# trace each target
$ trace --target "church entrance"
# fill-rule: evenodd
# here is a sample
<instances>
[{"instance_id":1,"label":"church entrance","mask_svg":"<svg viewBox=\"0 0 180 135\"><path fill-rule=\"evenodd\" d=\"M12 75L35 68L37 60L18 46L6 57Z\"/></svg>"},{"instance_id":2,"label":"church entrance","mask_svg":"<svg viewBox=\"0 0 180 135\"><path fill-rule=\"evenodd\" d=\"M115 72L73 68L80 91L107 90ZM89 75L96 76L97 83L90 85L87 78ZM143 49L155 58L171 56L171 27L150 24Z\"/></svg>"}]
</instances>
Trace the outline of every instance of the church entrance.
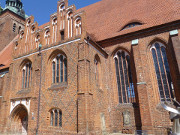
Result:
<instances>
[{"instance_id":1,"label":"church entrance","mask_svg":"<svg viewBox=\"0 0 180 135\"><path fill-rule=\"evenodd\" d=\"M25 106L22 105L18 105L13 111L11 117L11 127L12 131L16 134L23 135L27 135L28 127L28 113L25 107Z\"/></svg>"}]
</instances>

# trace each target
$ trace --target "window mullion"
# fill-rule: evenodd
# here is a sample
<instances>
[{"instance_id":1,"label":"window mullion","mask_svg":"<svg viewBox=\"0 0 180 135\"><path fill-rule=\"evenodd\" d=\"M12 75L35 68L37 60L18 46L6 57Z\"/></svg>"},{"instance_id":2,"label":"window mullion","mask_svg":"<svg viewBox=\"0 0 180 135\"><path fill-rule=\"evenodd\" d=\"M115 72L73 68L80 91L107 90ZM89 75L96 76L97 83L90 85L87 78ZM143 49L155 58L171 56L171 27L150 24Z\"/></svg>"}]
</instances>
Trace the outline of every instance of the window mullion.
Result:
<instances>
[{"instance_id":1,"label":"window mullion","mask_svg":"<svg viewBox=\"0 0 180 135\"><path fill-rule=\"evenodd\" d=\"M164 100L165 100L165 96L166 98L164 91L164 86L162 81L162 77L160 67L158 59L157 51L155 47L154 51L156 56L154 59L154 61L155 59L158 67L154 67L157 68L158 72L159 70L159 74L160 79L159 77L162 88L162 93L161 92L160 88L159 87L160 92L160 98L162 95L161 94L164 94L163 95L163 98L162 96L163 99ZM158 81L158 87L160 85ZM156 73L157 74L157 70ZM158 76L158 75L155 75L157 76ZM157 78L158 80L158 77ZM161 99L161 100L162 100L162 99Z\"/></svg>"},{"instance_id":2,"label":"window mullion","mask_svg":"<svg viewBox=\"0 0 180 135\"><path fill-rule=\"evenodd\" d=\"M22 80L22 88L24 88L25 78L25 70L23 68Z\"/></svg>"},{"instance_id":3,"label":"window mullion","mask_svg":"<svg viewBox=\"0 0 180 135\"><path fill-rule=\"evenodd\" d=\"M121 86L121 91L120 91L122 96L121 99L122 98L122 103L124 103L124 100L123 100L122 70L121 69L123 68L121 67L122 63L120 61L121 61L121 57L120 56L118 57L118 64L119 64L119 78L120 78L120 86ZM120 54L119 54L120 55Z\"/></svg>"},{"instance_id":4,"label":"window mullion","mask_svg":"<svg viewBox=\"0 0 180 135\"><path fill-rule=\"evenodd\" d=\"M170 96L171 98L174 98L175 95L173 94L173 90L172 90L172 79L171 79L170 68L169 68L168 60L167 59L166 51L164 47L161 47L162 56L163 56L163 62L164 62L165 70L166 71L166 77L167 77L167 80L169 85L168 86L169 86L169 90L170 90ZM168 70L169 70L169 74L168 74ZM164 50L164 51L163 50ZM164 52L164 53L163 53ZM163 54L164 54L164 55Z\"/></svg>"},{"instance_id":5,"label":"window mullion","mask_svg":"<svg viewBox=\"0 0 180 135\"><path fill-rule=\"evenodd\" d=\"M27 71L27 65L25 65L25 88L27 88L27 75L28 71L27 73L28 69Z\"/></svg>"},{"instance_id":6,"label":"window mullion","mask_svg":"<svg viewBox=\"0 0 180 135\"><path fill-rule=\"evenodd\" d=\"M124 72L123 61L123 57L121 52L121 65L122 75L121 73L122 77L122 86L124 86L122 90L123 92L123 97L124 103L127 103L127 99L125 98L127 98L126 94L126 90L125 77Z\"/></svg>"},{"instance_id":7,"label":"window mullion","mask_svg":"<svg viewBox=\"0 0 180 135\"><path fill-rule=\"evenodd\" d=\"M123 65L124 77L125 91L126 98L126 102L129 103L128 89L127 88L129 84L128 85L127 71L127 67L126 62L125 55L124 53L122 57L123 59Z\"/></svg>"},{"instance_id":8,"label":"window mullion","mask_svg":"<svg viewBox=\"0 0 180 135\"><path fill-rule=\"evenodd\" d=\"M115 60L116 74L117 80L118 90L119 102L122 103L122 97L121 88L120 81L120 77L119 70L120 72L118 65L118 60L116 57Z\"/></svg>"},{"instance_id":9,"label":"window mullion","mask_svg":"<svg viewBox=\"0 0 180 135\"><path fill-rule=\"evenodd\" d=\"M163 65L165 75L166 81L167 84L169 84L166 71L165 65L162 53L162 47L160 47L161 52L160 50L161 53L161 57ZM171 94L169 85L167 85L168 89L169 93L169 98L171 98Z\"/></svg>"},{"instance_id":10,"label":"window mullion","mask_svg":"<svg viewBox=\"0 0 180 135\"><path fill-rule=\"evenodd\" d=\"M129 80L129 76L128 69L128 64L131 64L129 63L128 63L126 57L125 58L126 66L127 78L126 77L127 81L126 79L127 83L128 87L129 85L129 90L127 90L128 102L129 100L132 104L133 100L132 102L133 99L131 98L133 98L131 92L132 91L131 88Z\"/></svg>"},{"instance_id":11,"label":"window mullion","mask_svg":"<svg viewBox=\"0 0 180 135\"><path fill-rule=\"evenodd\" d=\"M57 59L56 69L57 67L56 76L56 82L59 83L59 56Z\"/></svg>"},{"instance_id":12,"label":"window mullion","mask_svg":"<svg viewBox=\"0 0 180 135\"><path fill-rule=\"evenodd\" d=\"M123 88L124 90L123 85L123 78L122 74L123 76L122 69L122 65L121 54L119 52L118 57L119 62L118 60L119 64L120 78L120 83L121 81L120 85L121 83L121 91L122 99L122 103L124 103L124 99Z\"/></svg>"},{"instance_id":13,"label":"window mullion","mask_svg":"<svg viewBox=\"0 0 180 135\"><path fill-rule=\"evenodd\" d=\"M164 69L163 62L160 49L160 46L158 46L157 51L158 61L160 68L162 81L164 90L165 99L166 101L168 97L169 99L168 94L170 96L168 92L167 94L168 86L166 80L163 79L166 79L165 73ZM167 84L167 88L166 90L166 86Z\"/></svg>"}]
</instances>

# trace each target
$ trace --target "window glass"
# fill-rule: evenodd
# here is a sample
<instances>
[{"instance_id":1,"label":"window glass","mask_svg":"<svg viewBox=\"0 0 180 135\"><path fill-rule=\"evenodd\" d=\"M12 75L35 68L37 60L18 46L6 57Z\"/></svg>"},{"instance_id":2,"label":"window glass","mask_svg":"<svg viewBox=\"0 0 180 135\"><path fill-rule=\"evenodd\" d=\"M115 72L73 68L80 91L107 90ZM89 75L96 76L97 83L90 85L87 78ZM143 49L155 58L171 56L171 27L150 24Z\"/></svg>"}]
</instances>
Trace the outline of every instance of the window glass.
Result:
<instances>
[{"instance_id":1,"label":"window glass","mask_svg":"<svg viewBox=\"0 0 180 135\"><path fill-rule=\"evenodd\" d=\"M161 101L171 101L171 98L174 98L173 91L172 87L173 85L170 73L170 70L167 58L165 47L163 44L156 42L157 43L153 44L151 48L153 60L154 61L154 65L156 73L157 80Z\"/></svg>"},{"instance_id":2,"label":"window glass","mask_svg":"<svg viewBox=\"0 0 180 135\"><path fill-rule=\"evenodd\" d=\"M130 58L128 54L124 51L121 51L121 50L117 52L115 56L115 62L116 74L117 84L119 99L119 103L131 103L135 102L135 98L134 87L132 80L132 77L130 65Z\"/></svg>"}]
</instances>

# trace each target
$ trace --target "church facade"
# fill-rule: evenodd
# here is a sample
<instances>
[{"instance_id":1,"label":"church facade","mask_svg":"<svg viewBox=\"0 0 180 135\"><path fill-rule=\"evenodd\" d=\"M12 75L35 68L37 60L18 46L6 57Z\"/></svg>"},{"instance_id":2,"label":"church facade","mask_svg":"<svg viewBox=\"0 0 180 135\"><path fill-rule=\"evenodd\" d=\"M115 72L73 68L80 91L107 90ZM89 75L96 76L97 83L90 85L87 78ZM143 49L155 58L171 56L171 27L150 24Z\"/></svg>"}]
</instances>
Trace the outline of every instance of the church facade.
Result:
<instances>
[{"instance_id":1,"label":"church facade","mask_svg":"<svg viewBox=\"0 0 180 135\"><path fill-rule=\"evenodd\" d=\"M0 54L0 87L0 134L45 135L68 135L87 134L91 135L124 134L143 134L164 135L169 133L173 124L169 118L169 114L161 105L163 102L173 107L173 100L180 101L180 9L180 2L176 0L170 0L162 3L160 0L140 0L136 1L132 0L102 0L96 3L80 9L76 9L75 5L68 5L68 0L60 0L57 4L57 12L51 15L49 23L39 26L32 15L23 20L20 13L18 17L22 19L22 25L18 32L18 35L5 44ZM13 7L12 1L6 0L12 4L8 6ZM2 41L8 38L3 38Z\"/></svg>"}]
</instances>

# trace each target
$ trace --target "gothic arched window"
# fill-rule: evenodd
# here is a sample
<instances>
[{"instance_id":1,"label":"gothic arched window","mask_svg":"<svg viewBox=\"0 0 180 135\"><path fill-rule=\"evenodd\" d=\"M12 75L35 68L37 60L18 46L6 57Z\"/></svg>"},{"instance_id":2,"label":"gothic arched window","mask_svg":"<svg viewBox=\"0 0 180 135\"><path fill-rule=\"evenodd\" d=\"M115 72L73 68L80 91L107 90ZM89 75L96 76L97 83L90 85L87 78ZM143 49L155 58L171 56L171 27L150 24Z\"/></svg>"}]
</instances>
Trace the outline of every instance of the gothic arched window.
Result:
<instances>
[{"instance_id":1,"label":"gothic arched window","mask_svg":"<svg viewBox=\"0 0 180 135\"><path fill-rule=\"evenodd\" d=\"M153 60L154 61L154 65L156 73L156 75L159 91L161 101L171 101L171 98L174 98L173 87L172 78L171 80L170 70L168 62L166 53L166 49L164 45L158 42L157 42L153 44L151 48Z\"/></svg>"},{"instance_id":2,"label":"gothic arched window","mask_svg":"<svg viewBox=\"0 0 180 135\"><path fill-rule=\"evenodd\" d=\"M67 13L68 27L68 38L72 37L73 35L73 14L72 10L69 10Z\"/></svg>"},{"instance_id":3,"label":"gothic arched window","mask_svg":"<svg viewBox=\"0 0 180 135\"><path fill-rule=\"evenodd\" d=\"M49 45L50 41L50 29L46 29L44 36L46 40L46 44Z\"/></svg>"},{"instance_id":4,"label":"gothic arched window","mask_svg":"<svg viewBox=\"0 0 180 135\"><path fill-rule=\"evenodd\" d=\"M117 83L117 84L119 99L119 103L134 103L135 101L134 85L133 84L131 68L130 63L130 58L129 54L124 51L120 50L115 54L114 58L115 60L116 75Z\"/></svg>"},{"instance_id":5,"label":"gothic arched window","mask_svg":"<svg viewBox=\"0 0 180 135\"><path fill-rule=\"evenodd\" d=\"M64 55L60 54L58 55L57 56L57 57L53 59L52 64L52 77L53 83L66 82L67 82L67 59Z\"/></svg>"},{"instance_id":6,"label":"gothic arched window","mask_svg":"<svg viewBox=\"0 0 180 135\"><path fill-rule=\"evenodd\" d=\"M32 76L32 64L29 62L25 64L22 70L22 88L29 88L30 86L30 84Z\"/></svg>"},{"instance_id":7,"label":"gothic arched window","mask_svg":"<svg viewBox=\"0 0 180 135\"><path fill-rule=\"evenodd\" d=\"M53 27L52 32L53 30L52 37L52 41L53 43L56 42L57 34L57 18L58 17L54 16L52 22Z\"/></svg>"},{"instance_id":8,"label":"gothic arched window","mask_svg":"<svg viewBox=\"0 0 180 135\"><path fill-rule=\"evenodd\" d=\"M62 127L62 111L58 109L52 109L50 113L51 117L50 115L50 122L51 126L57 126Z\"/></svg>"}]
</instances>

